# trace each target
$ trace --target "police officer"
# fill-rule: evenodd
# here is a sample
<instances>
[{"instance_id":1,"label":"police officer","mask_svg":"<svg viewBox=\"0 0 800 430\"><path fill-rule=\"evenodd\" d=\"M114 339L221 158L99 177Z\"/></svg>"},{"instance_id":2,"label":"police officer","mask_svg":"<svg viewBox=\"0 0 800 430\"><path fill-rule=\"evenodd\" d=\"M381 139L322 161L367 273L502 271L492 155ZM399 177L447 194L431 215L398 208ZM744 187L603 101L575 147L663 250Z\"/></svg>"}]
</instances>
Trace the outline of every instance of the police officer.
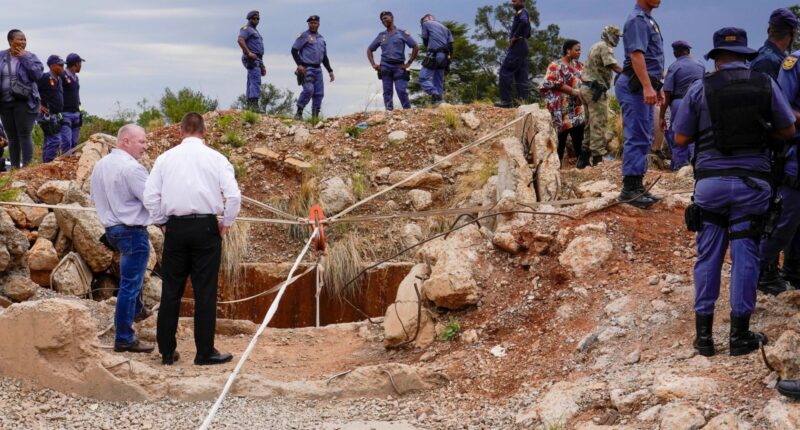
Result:
<instances>
[{"instance_id":1,"label":"police officer","mask_svg":"<svg viewBox=\"0 0 800 430\"><path fill-rule=\"evenodd\" d=\"M430 95L434 106L438 105L443 101L445 72L452 58L454 41L451 31L444 25L437 21L433 15L427 13L421 20L421 35L424 45L427 49L426 57L422 62L422 67L419 76L419 83L424 92Z\"/></svg>"},{"instance_id":2,"label":"police officer","mask_svg":"<svg viewBox=\"0 0 800 430\"><path fill-rule=\"evenodd\" d=\"M255 10L248 12L246 17L249 22L240 29L238 39L238 43L241 48L243 53L242 62L247 71L247 83L246 96L248 107L252 110L257 110L260 96L261 77L266 75L266 69L263 62L264 49L262 37L256 28L260 21L260 12Z\"/></svg>"},{"instance_id":3,"label":"police officer","mask_svg":"<svg viewBox=\"0 0 800 430\"><path fill-rule=\"evenodd\" d=\"M531 35L530 15L525 6L524 0L512 0L511 5L514 10L513 22L509 34L509 47L504 60L499 71L499 83L500 101L495 103L496 107L508 108L513 107L512 96L512 88L514 83L516 84L517 98L523 101L527 101L529 96L528 65L529 50L527 40Z\"/></svg>"},{"instance_id":4,"label":"police officer","mask_svg":"<svg viewBox=\"0 0 800 430\"><path fill-rule=\"evenodd\" d=\"M62 115L64 103L62 77L64 73L65 62L57 55L50 55L47 61L49 71L43 74L37 83L41 99L40 113L37 120L44 134L43 153L43 162L47 163L55 159L58 155L60 149L62 154L70 148L62 140L62 127L67 128L62 123Z\"/></svg>"},{"instance_id":5,"label":"police officer","mask_svg":"<svg viewBox=\"0 0 800 430\"><path fill-rule=\"evenodd\" d=\"M328 58L325 39L318 31L321 19L316 14L307 18L308 30L300 34L292 47L291 52L297 66L296 74L302 86L302 91L297 103L297 111L294 119L302 120L303 111L310 100L312 100L312 118L317 119L320 113L322 100L324 96L324 86L323 77L320 65L324 65L328 73L330 81L334 81L335 77Z\"/></svg>"},{"instance_id":6,"label":"police officer","mask_svg":"<svg viewBox=\"0 0 800 430\"><path fill-rule=\"evenodd\" d=\"M777 80L779 71L790 47L797 35L797 29L800 23L795 15L790 10L783 8L779 8L772 12L769 20L768 33L768 38L758 52L758 56L750 63L750 69L769 74L772 78Z\"/></svg>"},{"instance_id":7,"label":"police officer","mask_svg":"<svg viewBox=\"0 0 800 430\"><path fill-rule=\"evenodd\" d=\"M711 356L715 352L712 334L714 306L719 295L721 271L729 241L732 262L730 288L730 355L745 355L768 341L763 334L751 332L749 328L750 317L755 307L758 260L758 244L762 234L764 216L767 212L771 195L769 142L773 139L788 139L795 133L795 116L777 84L766 74L749 70L745 62L755 57L756 51L747 47L747 33L740 28L724 28L714 33L714 48L705 57L714 59L716 72L695 83L687 93L674 117L673 127L676 145L685 146L694 139L696 146L694 203L687 208L686 219L690 231L696 231L698 255L694 271L695 289L696 335L694 346L702 356Z\"/></svg>"},{"instance_id":8,"label":"police officer","mask_svg":"<svg viewBox=\"0 0 800 430\"><path fill-rule=\"evenodd\" d=\"M679 40L672 43L673 53L676 60L668 69L664 84L665 104L660 110L660 126L670 147L672 155L671 168L674 172L689 163L694 151L694 145L690 144L686 147L679 147L674 144L673 130L667 128L666 115L667 106L672 117L677 111L683 98L693 83L698 79L702 79L705 73L705 65L690 55L691 47L687 41Z\"/></svg>"},{"instance_id":9,"label":"police officer","mask_svg":"<svg viewBox=\"0 0 800 430\"><path fill-rule=\"evenodd\" d=\"M82 124L80 110L81 105L80 96L80 84L78 76L82 68L82 64L85 60L76 53L70 53L66 58L66 69L62 78L63 82L64 104L63 120L64 124L61 137L63 146L71 149L76 147L79 139L80 129Z\"/></svg>"},{"instance_id":10,"label":"police officer","mask_svg":"<svg viewBox=\"0 0 800 430\"><path fill-rule=\"evenodd\" d=\"M592 156L591 163L596 165L602 162L604 156L608 154L607 148L606 133L608 126L608 99L606 94L612 83L612 72L621 73L622 69L615 58L614 49L618 44L622 32L617 26L609 25L604 28L599 42L595 43L590 50L582 74L583 85L580 87L581 97L586 106L585 110L589 127L589 150Z\"/></svg>"},{"instance_id":11,"label":"police officer","mask_svg":"<svg viewBox=\"0 0 800 430\"><path fill-rule=\"evenodd\" d=\"M392 11L384 11L380 13L380 21L386 27L386 31L381 32L369 46L367 50L367 57L372 66L378 73L383 85L383 96L385 108L389 111L393 111L393 86L396 90L403 109L410 109L411 105L407 91L407 86L411 75L408 70L416 58L419 51L418 44L408 31L398 29L394 24ZM381 47L381 59L380 64L376 64L372 53ZM407 63L405 57L405 46L413 49Z\"/></svg>"},{"instance_id":12,"label":"police officer","mask_svg":"<svg viewBox=\"0 0 800 430\"><path fill-rule=\"evenodd\" d=\"M643 184L643 177L647 170L647 155L654 139L654 105L663 103L664 98L661 80L664 70L663 40L660 27L652 16L652 11L660 5L661 0L637 0L634 10L627 18L623 31L625 57L623 72L616 81L615 91L621 106L624 138L622 171L623 177L623 188L618 199L640 208L647 208L656 202L659 198L645 191Z\"/></svg>"},{"instance_id":13,"label":"police officer","mask_svg":"<svg viewBox=\"0 0 800 430\"><path fill-rule=\"evenodd\" d=\"M800 139L800 135L796 135L786 146L783 156L783 175L778 194L781 199L781 214L773 234L761 243L761 270L758 289L767 294L777 295L787 289L786 281L796 285L800 284L800 236L797 231L800 226L800 170L798 166L798 151L797 144ZM800 113L800 68L796 64L800 55L800 51L796 51L785 58L778 76L778 83L796 113ZM782 271L778 271L778 261L781 250L785 251Z\"/></svg>"}]
</instances>

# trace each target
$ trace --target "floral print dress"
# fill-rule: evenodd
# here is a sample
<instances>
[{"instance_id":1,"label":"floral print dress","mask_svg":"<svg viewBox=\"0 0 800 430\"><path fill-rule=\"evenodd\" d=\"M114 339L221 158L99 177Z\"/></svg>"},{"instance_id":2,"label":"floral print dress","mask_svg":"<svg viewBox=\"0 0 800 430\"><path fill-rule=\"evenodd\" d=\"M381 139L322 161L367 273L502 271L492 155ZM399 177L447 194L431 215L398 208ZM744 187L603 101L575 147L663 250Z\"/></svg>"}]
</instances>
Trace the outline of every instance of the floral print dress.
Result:
<instances>
[{"instance_id":1,"label":"floral print dress","mask_svg":"<svg viewBox=\"0 0 800 430\"><path fill-rule=\"evenodd\" d=\"M540 90L545 100L547 108L550 112L557 132L561 133L585 123L584 107L578 97L562 92L560 89L564 84L576 89L580 87L581 75L584 65L579 61L573 61L567 66L559 59L549 65Z\"/></svg>"}]
</instances>

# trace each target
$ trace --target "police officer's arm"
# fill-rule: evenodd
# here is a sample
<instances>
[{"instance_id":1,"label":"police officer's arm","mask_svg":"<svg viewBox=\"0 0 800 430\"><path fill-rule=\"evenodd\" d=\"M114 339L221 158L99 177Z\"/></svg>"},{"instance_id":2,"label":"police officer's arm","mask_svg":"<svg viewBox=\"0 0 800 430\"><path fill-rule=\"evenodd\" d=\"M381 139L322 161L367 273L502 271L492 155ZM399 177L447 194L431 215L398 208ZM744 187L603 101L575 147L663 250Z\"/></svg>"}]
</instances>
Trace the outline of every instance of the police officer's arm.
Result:
<instances>
[{"instance_id":1,"label":"police officer's arm","mask_svg":"<svg viewBox=\"0 0 800 430\"><path fill-rule=\"evenodd\" d=\"M373 52L380 46L381 41L380 39L380 34L369 46L367 49L367 57L373 69L380 72L380 65L375 63Z\"/></svg>"},{"instance_id":2,"label":"police officer's arm","mask_svg":"<svg viewBox=\"0 0 800 430\"><path fill-rule=\"evenodd\" d=\"M291 50L291 54L297 66L297 72L301 74L305 74L305 69L303 65L301 60L299 51L298 49L293 47Z\"/></svg>"},{"instance_id":3,"label":"police officer's arm","mask_svg":"<svg viewBox=\"0 0 800 430\"><path fill-rule=\"evenodd\" d=\"M240 36L238 38L238 43L241 48L244 55L251 59L256 59L257 55L249 50L250 49L246 46L246 42L244 37Z\"/></svg>"},{"instance_id":4,"label":"police officer's arm","mask_svg":"<svg viewBox=\"0 0 800 430\"><path fill-rule=\"evenodd\" d=\"M662 131L666 130L666 110L670 105L675 82L675 71L672 67L668 70L663 89L664 93L664 103L659 112L660 126ZM674 111L672 114L674 115Z\"/></svg>"},{"instance_id":5,"label":"police officer's arm","mask_svg":"<svg viewBox=\"0 0 800 430\"><path fill-rule=\"evenodd\" d=\"M326 51L325 53L322 62L323 65L327 71L328 71L329 75L330 82L333 82L335 79L334 73L330 64L330 62Z\"/></svg>"},{"instance_id":6,"label":"police officer's arm","mask_svg":"<svg viewBox=\"0 0 800 430\"><path fill-rule=\"evenodd\" d=\"M412 50L412 52L407 63L404 64L400 67L404 70L410 68L413 63L415 60L419 52L419 46L415 45Z\"/></svg>"},{"instance_id":7,"label":"police officer's arm","mask_svg":"<svg viewBox=\"0 0 800 430\"><path fill-rule=\"evenodd\" d=\"M645 60L644 53L640 51L635 51L630 54L632 67L636 75L642 84L644 101L647 105L655 105L658 101L659 95L655 90L648 74Z\"/></svg>"}]
</instances>

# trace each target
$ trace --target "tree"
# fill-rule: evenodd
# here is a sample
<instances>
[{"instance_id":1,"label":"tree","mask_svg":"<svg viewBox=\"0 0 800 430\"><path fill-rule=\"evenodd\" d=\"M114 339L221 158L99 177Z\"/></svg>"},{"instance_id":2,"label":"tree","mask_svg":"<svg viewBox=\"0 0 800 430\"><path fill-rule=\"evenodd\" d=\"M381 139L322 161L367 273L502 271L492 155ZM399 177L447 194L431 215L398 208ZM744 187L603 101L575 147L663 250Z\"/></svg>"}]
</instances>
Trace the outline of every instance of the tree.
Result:
<instances>
[{"instance_id":1,"label":"tree","mask_svg":"<svg viewBox=\"0 0 800 430\"><path fill-rule=\"evenodd\" d=\"M790 6L789 9L792 13L799 18L800 18L800 4L795 4L797 5ZM795 40L795 45L797 45L800 41L800 35L799 33Z\"/></svg>"},{"instance_id":2,"label":"tree","mask_svg":"<svg viewBox=\"0 0 800 430\"><path fill-rule=\"evenodd\" d=\"M257 112L273 115L284 115L293 113L296 100L292 91L287 89L282 90L272 84L261 84L260 96L257 108ZM248 108L246 94L241 94L232 106L233 109L239 109L243 110Z\"/></svg>"},{"instance_id":3,"label":"tree","mask_svg":"<svg viewBox=\"0 0 800 430\"><path fill-rule=\"evenodd\" d=\"M506 4L495 6L488 5L479 8L476 15L475 24L474 39L483 43L480 50L480 61L484 67L496 73L502 63L502 60L509 45L508 35L513 21L514 10ZM557 25L551 24L544 28L540 28L541 24L539 11L536 7L536 0L525 0L526 7L530 14L532 30L531 37L528 41L530 47L529 66L531 88L535 88L538 81L546 71L548 64L560 56L563 40L559 34L560 30ZM538 92L532 90L531 94L534 100L538 100ZM497 89L495 84L492 93L496 95Z\"/></svg>"},{"instance_id":4,"label":"tree","mask_svg":"<svg viewBox=\"0 0 800 430\"><path fill-rule=\"evenodd\" d=\"M183 87L177 94L167 87L159 102L161 111L168 120L172 123L178 123L186 113L195 112L202 114L211 111L216 110L218 104L217 100L206 96L200 91L195 91L187 87Z\"/></svg>"}]
</instances>

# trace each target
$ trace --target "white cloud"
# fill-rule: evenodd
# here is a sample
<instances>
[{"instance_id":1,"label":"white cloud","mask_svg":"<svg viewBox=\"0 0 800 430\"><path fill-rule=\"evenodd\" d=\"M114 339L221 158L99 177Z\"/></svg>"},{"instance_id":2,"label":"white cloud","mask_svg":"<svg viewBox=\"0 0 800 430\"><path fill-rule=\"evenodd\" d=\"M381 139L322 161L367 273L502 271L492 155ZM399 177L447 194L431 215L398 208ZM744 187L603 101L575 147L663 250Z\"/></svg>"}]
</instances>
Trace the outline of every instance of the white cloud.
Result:
<instances>
[{"instance_id":1,"label":"white cloud","mask_svg":"<svg viewBox=\"0 0 800 430\"><path fill-rule=\"evenodd\" d=\"M90 14L97 17L123 19L173 19L178 18L182 19L189 18L200 18L214 16L218 16L215 12L208 8L195 7L187 8L150 8L128 9L101 9L92 11Z\"/></svg>"}]
</instances>

